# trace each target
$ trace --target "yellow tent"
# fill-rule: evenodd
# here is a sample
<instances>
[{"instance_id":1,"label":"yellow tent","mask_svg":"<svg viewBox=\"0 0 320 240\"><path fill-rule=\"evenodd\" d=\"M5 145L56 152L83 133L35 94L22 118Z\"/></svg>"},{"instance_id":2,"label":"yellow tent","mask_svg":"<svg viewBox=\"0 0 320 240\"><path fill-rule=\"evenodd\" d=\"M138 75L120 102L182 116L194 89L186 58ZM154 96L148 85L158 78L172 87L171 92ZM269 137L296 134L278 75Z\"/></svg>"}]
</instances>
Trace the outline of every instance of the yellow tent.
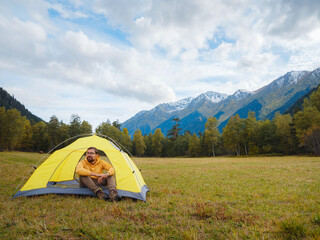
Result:
<instances>
[{"instance_id":1,"label":"yellow tent","mask_svg":"<svg viewBox=\"0 0 320 240\"><path fill-rule=\"evenodd\" d=\"M96 135L80 138L69 145L61 149L56 151L36 169L24 186L15 194L13 198L23 196L28 196L57 193L58 194L95 195L92 191L86 188L80 188L75 172L76 166L89 147L95 147L106 154L107 158L113 166L116 172L116 180L118 192L120 196L133 198L146 201L146 195L149 190L144 181L139 170L128 155L120 149L112 142ZM107 188L102 189L108 194Z\"/></svg>"}]
</instances>

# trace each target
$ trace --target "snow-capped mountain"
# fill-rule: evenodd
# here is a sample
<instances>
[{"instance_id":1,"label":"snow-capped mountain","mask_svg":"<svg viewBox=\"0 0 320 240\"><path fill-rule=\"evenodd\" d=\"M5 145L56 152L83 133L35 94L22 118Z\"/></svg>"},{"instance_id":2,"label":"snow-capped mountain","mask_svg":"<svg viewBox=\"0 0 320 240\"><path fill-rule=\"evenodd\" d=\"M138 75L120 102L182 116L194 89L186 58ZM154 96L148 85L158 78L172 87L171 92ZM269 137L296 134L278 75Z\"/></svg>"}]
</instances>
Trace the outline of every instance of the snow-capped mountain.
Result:
<instances>
[{"instance_id":1,"label":"snow-capped mountain","mask_svg":"<svg viewBox=\"0 0 320 240\"><path fill-rule=\"evenodd\" d=\"M159 106L163 108L163 110L169 113L176 111L180 111L186 108L190 103L193 99L192 97L190 97L174 102L160 104Z\"/></svg>"},{"instance_id":2,"label":"snow-capped mountain","mask_svg":"<svg viewBox=\"0 0 320 240\"><path fill-rule=\"evenodd\" d=\"M298 80L299 80L309 72L307 71L292 71L288 73L281 77L280 77L273 82L278 85L280 87L284 86L282 85L287 85L296 84Z\"/></svg>"},{"instance_id":3,"label":"snow-capped mountain","mask_svg":"<svg viewBox=\"0 0 320 240\"><path fill-rule=\"evenodd\" d=\"M233 98L236 100L240 100L248 96L248 95L252 95L253 93L249 91L242 89L237 90L233 95L229 96Z\"/></svg>"},{"instance_id":4,"label":"snow-capped mountain","mask_svg":"<svg viewBox=\"0 0 320 240\"><path fill-rule=\"evenodd\" d=\"M200 95L194 98L195 97L190 97L180 100L173 102L160 104L154 108L149 111L154 112L155 112L160 109L165 112L170 113L177 111L181 111L186 108L191 104L196 104L204 100L208 100L214 103L217 103L221 101L226 99L229 95L221 93L209 91L208 92L200 94Z\"/></svg>"},{"instance_id":5,"label":"snow-capped mountain","mask_svg":"<svg viewBox=\"0 0 320 240\"><path fill-rule=\"evenodd\" d=\"M206 100L208 100L214 103L217 103L221 101L226 99L229 95L221 93L210 91L208 91L208 92L200 94L199 96L193 99L193 102L196 103L201 101L205 99Z\"/></svg>"},{"instance_id":6,"label":"snow-capped mountain","mask_svg":"<svg viewBox=\"0 0 320 240\"><path fill-rule=\"evenodd\" d=\"M206 119L210 117L217 117L220 131L227 123L231 116L237 114L242 118L246 118L249 111L255 111L257 119L273 118L274 114L278 111L282 113L310 90L318 86L320 82L320 67L312 72L304 71L292 71L276 79L269 84L255 91L251 92L241 89L238 90L232 95L210 91L203 93L196 97L189 97L175 102L167 103L163 103L148 111L142 111L138 113L133 117L122 123L122 127L129 130L130 135L134 134L135 130L140 129L143 134L148 134L158 128L160 128L165 135L172 124L171 118L177 117L181 120L180 125L182 131L188 130L192 133L196 133L203 132Z\"/></svg>"}]
</instances>

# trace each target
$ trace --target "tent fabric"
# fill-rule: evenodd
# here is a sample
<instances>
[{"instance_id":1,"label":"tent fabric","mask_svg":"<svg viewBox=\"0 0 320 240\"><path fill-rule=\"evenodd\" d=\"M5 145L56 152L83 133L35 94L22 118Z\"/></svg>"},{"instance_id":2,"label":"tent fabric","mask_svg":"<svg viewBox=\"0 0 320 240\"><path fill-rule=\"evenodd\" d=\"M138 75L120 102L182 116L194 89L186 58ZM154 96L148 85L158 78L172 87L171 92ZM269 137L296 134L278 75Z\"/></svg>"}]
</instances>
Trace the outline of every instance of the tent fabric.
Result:
<instances>
[{"instance_id":1,"label":"tent fabric","mask_svg":"<svg viewBox=\"0 0 320 240\"><path fill-rule=\"evenodd\" d=\"M89 147L95 147L105 153L116 172L116 182L119 195L123 197L128 197L146 201L146 195L149 190L138 168L127 154L118 148L110 141L96 135L80 138L69 145L55 152L37 168L25 184L13 197L29 196L47 194L69 194L94 196L94 193L90 190L86 188L80 188L77 180L75 177L75 170L77 165L81 158ZM102 187L106 194L109 194L107 188Z\"/></svg>"}]
</instances>

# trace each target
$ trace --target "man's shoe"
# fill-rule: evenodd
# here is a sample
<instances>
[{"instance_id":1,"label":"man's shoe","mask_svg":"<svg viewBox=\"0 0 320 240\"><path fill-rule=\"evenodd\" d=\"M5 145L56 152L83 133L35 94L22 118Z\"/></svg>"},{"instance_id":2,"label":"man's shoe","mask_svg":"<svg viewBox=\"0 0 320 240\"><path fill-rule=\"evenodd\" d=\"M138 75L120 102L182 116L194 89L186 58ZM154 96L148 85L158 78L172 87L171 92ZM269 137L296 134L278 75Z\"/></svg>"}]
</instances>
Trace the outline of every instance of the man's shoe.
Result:
<instances>
[{"instance_id":1,"label":"man's shoe","mask_svg":"<svg viewBox=\"0 0 320 240\"><path fill-rule=\"evenodd\" d=\"M122 199L122 197L118 195L117 194L114 198L114 201L121 201Z\"/></svg>"},{"instance_id":2,"label":"man's shoe","mask_svg":"<svg viewBox=\"0 0 320 240\"><path fill-rule=\"evenodd\" d=\"M101 190L99 190L95 193L96 195L99 199L106 199L107 195Z\"/></svg>"},{"instance_id":3,"label":"man's shoe","mask_svg":"<svg viewBox=\"0 0 320 240\"><path fill-rule=\"evenodd\" d=\"M115 190L111 190L109 195L109 199L107 200L112 201L120 201L123 199L117 194L119 193Z\"/></svg>"}]
</instances>

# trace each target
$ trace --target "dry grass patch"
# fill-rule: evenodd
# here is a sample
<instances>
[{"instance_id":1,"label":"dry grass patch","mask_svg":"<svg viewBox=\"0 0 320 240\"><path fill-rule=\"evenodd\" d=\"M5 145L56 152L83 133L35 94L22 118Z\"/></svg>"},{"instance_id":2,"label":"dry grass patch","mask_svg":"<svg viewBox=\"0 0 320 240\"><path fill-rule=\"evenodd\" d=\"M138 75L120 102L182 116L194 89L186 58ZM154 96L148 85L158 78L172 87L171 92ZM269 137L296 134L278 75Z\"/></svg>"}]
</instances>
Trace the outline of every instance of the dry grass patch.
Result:
<instances>
[{"instance_id":1,"label":"dry grass patch","mask_svg":"<svg viewBox=\"0 0 320 240\"><path fill-rule=\"evenodd\" d=\"M83 197L50 195L27 198L9 199L18 183L30 169L43 155L34 153L2 152L0 158L2 165L0 169L0 239L165 239L296 239L300 238L311 239L320 239L320 157L278 157L226 158L139 158L133 159L142 170L142 174L150 190L146 203L129 199L116 203L107 202L91 197Z\"/></svg>"}]
</instances>

